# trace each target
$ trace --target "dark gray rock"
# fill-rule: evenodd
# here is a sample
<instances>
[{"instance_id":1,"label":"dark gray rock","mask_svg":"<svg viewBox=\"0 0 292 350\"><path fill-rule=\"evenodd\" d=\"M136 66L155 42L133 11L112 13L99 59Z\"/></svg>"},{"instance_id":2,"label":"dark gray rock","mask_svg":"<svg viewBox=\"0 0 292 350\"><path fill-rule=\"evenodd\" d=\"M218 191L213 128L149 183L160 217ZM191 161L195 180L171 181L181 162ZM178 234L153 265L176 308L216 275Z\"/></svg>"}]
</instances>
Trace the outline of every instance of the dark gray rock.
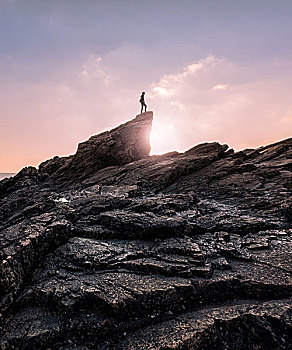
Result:
<instances>
[{"instance_id":1,"label":"dark gray rock","mask_svg":"<svg viewBox=\"0 0 292 350\"><path fill-rule=\"evenodd\" d=\"M39 168L41 172L47 173L53 177L55 181L65 183L67 182L72 183L75 181L86 178L103 168L116 165L123 165L149 156L150 148L150 135L153 117L153 112L146 112L139 115L134 119L110 131L104 132L98 135L93 136L88 140L79 144L77 151L74 155L66 158L54 158L41 164Z\"/></svg>"},{"instance_id":2,"label":"dark gray rock","mask_svg":"<svg viewBox=\"0 0 292 350\"><path fill-rule=\"evenodd\" d=\"M152 113L147 112L113 130L94 136L79 146L75 155L60 158L56 157L41 164L38 169L29 166L13 177L0 181L0 349L267 349L292 349L292 228L291 221L292 195L292 138L267 146L235 152L216 142L198 145L183 153L173 152L159 156L149 156L149 134L151 129Z\"/></svg>"}]
</instances>

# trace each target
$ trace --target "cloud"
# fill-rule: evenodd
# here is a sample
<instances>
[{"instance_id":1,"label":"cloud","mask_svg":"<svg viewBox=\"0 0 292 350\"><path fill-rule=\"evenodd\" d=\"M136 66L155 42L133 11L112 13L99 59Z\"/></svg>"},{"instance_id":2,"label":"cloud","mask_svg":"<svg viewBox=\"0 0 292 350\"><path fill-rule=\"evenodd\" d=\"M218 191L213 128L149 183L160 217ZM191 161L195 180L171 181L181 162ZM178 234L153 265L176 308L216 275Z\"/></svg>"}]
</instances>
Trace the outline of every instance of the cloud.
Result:
<instances>
[{"instance_id":1,"label":"cloud","mask_svg":"<svg viewBox=\"0 0 292 350\"><path fill-rule=\"evenodd\" d=\"M126 52L123 47L122 51L109 52L104 58L99 55L91 54L83 61L61 67L56 68L54 74L45 74L29 80L24 74L24 65L17 64L17 68L23 75L20 79L14 79L12 74L4 80L0 86L0 102L1 106L0 131L0 149L5 150L5 154L0 154L1 171L19 171L23 166L32 165L36 166L42 161L55 155L66 155L74 153L79 142L87 139L92 135L114 127L139 113L139 98L142 88L137 80L137 70L123 71ZM0 68L7 67L7 57L0 58ZM148 85L143 83L143 89ZM15 66L14 61L10 65Z\"/></svg>"},{"instance_id":2,"label":"cloud","mask_svg":"<svg viewBox=\"0 0 292 350\"><path fill-rule=\"evenodd\" d=\"M159 95L167 96L171 96L175 95L179 93L179 89L188 81L193 79L200 71L204 71L207 67L211 67L217 59L212 55L206 58L194 63L189 64L184 67L182 72L180 72L173 74L167 74L163 76L157 84L158 86L152 85L151 90Z\"/></svg>"},{"instance_id":3,"label":"cloud","mask_svg":"<svg viewBox=\"0 0 292 350\"><path fill-rule=\"evenodd\" d=\"M292 84L292 64L288 62L277 62L244 66L214 55L188 62L179 69L170 69L164 74L165 67L150 67L148 53L135 47L123 47L118 50L109 51L106 55L91 54L85 59L69 67L60 68L54 75L35 80L14 80L2 86L0 97L1 109L1 130L5 130L0 139L0 148L7 150L5 157L0 154L0 163L5 171L15 171L26 165L36 165L51 156L75 153L77 143L104 130L114 127L139 113L139 97L142 91L146 91L146 101L149 110L154 110L155 114L152 142L152 153L159 153L174 150L182 151L201 142L220 141L238 149L259 146L268 140L274 141L291 136L292 124L291 116L292 106L290 93Z\"/></svg>"},{"instance_id":4,"label":"cloud","mask_svg":"<svg viewBox=\"0 0 292 350\"><path fill-rule=\"evenodd\" d=\"M174 89L162 87L157 86L159 87L155 87L154 86L153 91L158 94L156 95L163 96L171 96L175 94L175 93Z\"/></svg>"},{"instance_id":5,"label":"cloud","mask_svg":"<svg viewBox=\"0 0 292 350\"><path fill-rule=\"evenodd\" d=\"M240 65L222 58L212 55L198 61L187 64L181 71L164 75L150 86L152 92L150 108L154 109L162 124L172 123L176 131L175 138L166 139L168 149L184 150L199 142L214 141L224 142L237 149L248 147L254 147L264 144L266 140L279 140L291 136L292 127L291 114L292 103L289 92L292 85L292 78L287 76L287 71L292 70L292 65L285 62L276 62L260 63L248 66ZM153 152L158 151L161 145L153 139ZM217 93L224 90L224 94Z\"/></svg>"},{"instance_id":6,"label":"cloud","mask_svg":"<svg viewBox=\"0 0 292 350\"><path fill-rule=\"evenodd\" d=\"M87 69L86 71L85 69L81 71L79 75L81 78L87 78L88 76L88 74Z\"/></svg>"},{"instance_id":7,"label":"cloud","mask_svg":"<svg viewBox=\"0 0 292 350\"><path fill-rule=\"evenodd\" d=\"M229 86L226 84L218 84L212 87L214 88L212 89L217 90L226 90Z\"/></svg>"},{"instance_id":8,"label":"cloud","mask_svg":"<svg viewBox=\"0 0 292 350\"><path fill-rule=\"evenodd\" d=\"M109 85L112 76L109 71L107 67L103 65L103 61L102 57L96 57L95 55L91 55L89 59L82 65L82 70L79 74L80 78L89 80L94 81L98 80L100 82L101 80L103 84L108 85Z\"/></svg>"}]
</instances>

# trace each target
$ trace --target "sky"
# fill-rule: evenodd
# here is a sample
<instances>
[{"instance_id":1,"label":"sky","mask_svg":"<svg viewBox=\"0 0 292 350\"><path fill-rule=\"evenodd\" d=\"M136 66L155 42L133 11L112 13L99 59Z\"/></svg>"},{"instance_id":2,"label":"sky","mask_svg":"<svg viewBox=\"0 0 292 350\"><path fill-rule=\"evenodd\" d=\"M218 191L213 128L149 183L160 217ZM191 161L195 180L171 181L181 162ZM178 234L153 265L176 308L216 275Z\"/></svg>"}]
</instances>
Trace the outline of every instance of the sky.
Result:
<instances>
[{"instance_id":1,"label":"sky","mask_svg":"<svg viewBox=\"0 0 292 350\"><path fill-rule=\"evenodd\" d=\"M68 0L0 0L0 172L16 172L28 165L36 166L43 161L56 155L62 156L75 153L78 143L102 131L107 130L135 117L140 111L139 98L142 91L146 92L145 99L149 110L155 111L151 139L153 155L175 150L183 151L199 143L216 141L227 144L237 150L260 146L292 136L292 0L286 0Z\"/></svg>"}]
</instances>

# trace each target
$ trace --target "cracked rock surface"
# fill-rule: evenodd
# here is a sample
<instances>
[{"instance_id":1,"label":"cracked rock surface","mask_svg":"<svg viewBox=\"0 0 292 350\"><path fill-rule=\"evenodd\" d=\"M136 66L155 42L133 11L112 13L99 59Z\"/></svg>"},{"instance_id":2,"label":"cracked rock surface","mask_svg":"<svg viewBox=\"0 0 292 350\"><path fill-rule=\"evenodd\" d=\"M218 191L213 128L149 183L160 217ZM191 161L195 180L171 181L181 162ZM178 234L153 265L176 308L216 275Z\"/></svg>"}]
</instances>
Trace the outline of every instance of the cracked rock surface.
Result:
<instances>
[{"instance_id":1,"label":"cracked rock surface","mask_svg":"<svg viewBox=\"0 0 292 350\"><path fill-rule=\"evenodd\" d=\"M16 176L0 181L0 349L89 349L292 349L292 138L266 146L235 152L227 146L215 142L200 144L183 153L173 152L158 156L149 156L149 138L153 114L148 112L112 130L93 137L79 145L76 155L61 158L57 157L42 163L38 169L32 167L24 168Z\"/></svg>"}]
</instances>

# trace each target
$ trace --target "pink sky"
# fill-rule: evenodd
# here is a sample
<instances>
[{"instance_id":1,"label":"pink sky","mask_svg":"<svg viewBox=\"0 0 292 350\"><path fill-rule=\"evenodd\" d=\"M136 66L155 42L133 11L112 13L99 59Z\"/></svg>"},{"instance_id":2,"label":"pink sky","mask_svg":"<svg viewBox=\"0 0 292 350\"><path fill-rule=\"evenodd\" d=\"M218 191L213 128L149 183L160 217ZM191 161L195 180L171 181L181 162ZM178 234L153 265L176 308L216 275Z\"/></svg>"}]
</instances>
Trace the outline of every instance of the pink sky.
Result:
<instances>
[{"instance_id":1,"label":"pink sky","mask_svg":"<svg viewBox=\"0 0 292 350\"><path fill-rule=\"evenodd\" d=\"M124 52L114 52L108 57L91 57L77 69L68 73L69 79L53 83L44 81L28 84L23 91L23 82L11 84L1 96L2 114L8 116L4 121L5 132L1 138L1 172L15 172L28 165L37 165L42 161L55 155L65 155L74 153L78 143L86 139L91 135L113 127L135 116L139 110L138 100L141 91L145 89L147 106L155 113L152 140L152 154L161 153L173 150L183 151L200 142L217 141L228 144L235 149L258 146L290 137L292 129L292 101L291 97L292 71L292 63L276 62L255 65L251 67L241 66L213 55L189 63L175 71L164 74L142 86L135 70L128 76L119 65L119 58Z\"/></svg>"},{"instance_id":2,"label":"pink sky","mask_svg":"<svg viewBox=\"0 0 292 350\"><path fill-rule=\"evenodd\" d=\"M0 92L0 172L16 172L28 165L36 166L41 162L55 155L63 156L75 153L78 143L87 139L92 135L116 126L136 116L139 112L139 97L142 91L146 91L146 101L149 110L155 111L152 138L152 155L173 150L183 151L201 142L218 141L238 150L243 148L260 146L292 136L292 52L289 37L292 31L287 2L272 1L263 8L258 1L247 1L242 6L223 0L219 4L211 1L168 1L166 7L160 2L149 1L141 16L140 10L142 2L123 1L124 6L114 0L95 2L85 1L86 6L66 1L52 1L45 3L27 0L26 5L18 0L6 0L0 4L0 34L3 45L0 49L0 69L1 73Z\"/></svg>"}]
</instances>

